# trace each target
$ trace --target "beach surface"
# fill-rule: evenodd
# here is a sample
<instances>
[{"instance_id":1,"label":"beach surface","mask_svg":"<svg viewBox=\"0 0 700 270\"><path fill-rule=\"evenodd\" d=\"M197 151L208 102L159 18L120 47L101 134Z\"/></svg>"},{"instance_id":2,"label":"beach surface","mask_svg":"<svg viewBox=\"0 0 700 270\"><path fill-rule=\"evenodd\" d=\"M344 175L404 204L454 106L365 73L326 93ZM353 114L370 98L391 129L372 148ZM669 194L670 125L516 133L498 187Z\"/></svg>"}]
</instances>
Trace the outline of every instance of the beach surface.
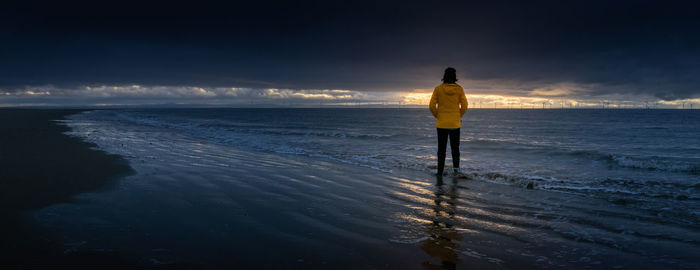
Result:
<instances>
[{"instance_id":1,"label":"beach surface","mask_svg":"<svg viewBox=\"0 0 700 270\"><path fill-rule=\"evenodd\" d=\"M10 269L20 268L27 269L62 268L79 267L85 263L96 262L105 262L100 264L117 266L134 265L129 263L119 264L120 259L113 256L77 253L70 256L59 255L60 236L54 234L50 229L37 224L33 216L33 211L55 204L74 201L74 195L86 192L107 189L121 176L127 175L133 172L124 158L93 149L96 145L62 134L70 128L56 123L67 115L81 112L77 110L0 109L0 176L0 216L1 222L0 234L3 241L0 245L1 265Z\"/></svg>"},{"instance_id":2,"label":"beach surface","mask_svg":"<svg viewBox=\"0 0 700 270\"><path fill-rule=\"evenodd\" d=\"M70 136L60 134L68 129L49 120L60 120L66 112L15 110L2 112L3 119L40 119L35 126L20 126L17 132L48 133L34 138L37 144L30 146L29 136L12 135L26 146L3 147L2 158L25 164L37 164L36 156L57 162L48 167L16 166L14 174L3 168L3 182L20 179L39 181L50 172L54 180L23 186L8 186L19 191L28 190L13 205L29 205L10 210L30 218L19 229L31 229L33 237L19 237L19 242L50 242L43 247L51 260L85 261L85 253L96 265L130 265L145 268L176 267L210 269L252 268L353 269L691 269L700 266L695 258L698 248L696 224L686 226L665 222L661 212L654 213L586 194L573 194L484 181L479 174L437 177L423 171L396 168L389 172L331 159L300 155L247 150L149 126L126 125L74 118L59 122L72 127ZM34 199L30 186L65 195ZM54 142L39 148L31 148L46 139ZM3 146L12 140L3 135ZM108 153L91 150L94 145ZM38 149L30 155L25 148ZM49 172L50 166L62 166Z\"/></svg>"}]
</instances>

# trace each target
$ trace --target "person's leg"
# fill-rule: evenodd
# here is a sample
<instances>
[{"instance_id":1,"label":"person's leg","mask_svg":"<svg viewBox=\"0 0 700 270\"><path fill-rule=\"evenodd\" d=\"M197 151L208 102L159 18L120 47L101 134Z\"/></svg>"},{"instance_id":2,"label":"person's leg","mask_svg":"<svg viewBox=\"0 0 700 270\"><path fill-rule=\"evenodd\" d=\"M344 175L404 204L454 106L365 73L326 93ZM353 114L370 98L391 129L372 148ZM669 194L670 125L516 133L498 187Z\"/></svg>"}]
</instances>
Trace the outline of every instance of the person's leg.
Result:
<instances>
[{"instance_id":1,"label":"person's leg","mask_svg":"<svg viewBox=\"0 0 700 270\"><path fill-rule=\"evenodd\" d=\"M442 175L444 168L445 159L446 155L446 148L448 136L448 130L437 128L438 148L438 154L437 152L438 160L438 166L437 171L438 175Z\"/></svg>"},{"instance_id":2,"label":"person's leg","mask_svg":"<svg viewBox=\"0 0 700 270\"><path fill-rule=\"evenodd\" d=\"M460 131L459 127L458 129L452 130L449 131L449 136L451 151L453 164L453 168L454 168L456 173L459 168L460 154L459 149Z\"/></svg>"}]
</instances>

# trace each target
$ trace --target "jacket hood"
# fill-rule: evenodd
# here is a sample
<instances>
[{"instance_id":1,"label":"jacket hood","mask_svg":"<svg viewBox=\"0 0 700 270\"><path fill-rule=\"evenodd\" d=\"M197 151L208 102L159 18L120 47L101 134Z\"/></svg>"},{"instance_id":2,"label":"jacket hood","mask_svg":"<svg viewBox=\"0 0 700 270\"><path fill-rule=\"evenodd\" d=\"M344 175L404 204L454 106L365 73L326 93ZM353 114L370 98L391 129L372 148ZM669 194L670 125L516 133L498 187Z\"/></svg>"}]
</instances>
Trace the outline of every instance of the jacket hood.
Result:
<instances>
[{"instance_id":1,"label":"jacket hood","mask_svg":"<svg viewBox=\"0 0 700 270\"><path fill-rule=\"evenodd\" d=\"M446 95L451 96L456 94L460 92L459 91L460 86L456 84L442 84L442 87Z\"/></svg>"}]
</instances>

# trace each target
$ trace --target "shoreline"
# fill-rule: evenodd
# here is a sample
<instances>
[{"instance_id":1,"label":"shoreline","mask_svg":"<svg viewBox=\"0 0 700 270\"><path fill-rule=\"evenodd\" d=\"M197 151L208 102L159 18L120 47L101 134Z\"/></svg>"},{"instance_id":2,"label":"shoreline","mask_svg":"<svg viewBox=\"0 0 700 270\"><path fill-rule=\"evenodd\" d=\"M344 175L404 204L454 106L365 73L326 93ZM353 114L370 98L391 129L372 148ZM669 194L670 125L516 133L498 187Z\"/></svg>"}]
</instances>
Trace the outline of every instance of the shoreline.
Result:
<instances>
[{"instance_id":1,"label":"shoreline","mask_svg":"<svg viewBox=\"0 0 700 270\"><path fill-rule=\"evenodd\" d=\"M1 234L3 241L0 247L3 259L0 263L5 269L23 268L28 269L57 268L88 268L99 265L112 265L133 266L133 263L123 261L116 256L87 254L64 255L56 254L54 247L61 244L56 235L48 228L44 228L31 216L34 211L53 205L73 201L75 195L107 188L121 177L134 173L127 160L120 156L95 149L95 145L63 133L71 129L53 120L62 120L65 116L86 111L73 109L0 109L0 164L3 164L0 173L0 217L2 221Z\"/></svg>"},{"instance_id":2,"label":"shoreline","mask_svg":"<svg viewBox=\"0 0 700 270\"><path fill-rule=\"evenodd\" d=\"M123 157L95 149L96 145L65 134L71 128L59 124L53 120L63 120L65 116L81 112L85 110L46 110L0 109L0 122L4 128L0 136L0 161L5 167L0 175L1 194L0 201L0 212L14 212L38 209L53 204L70 201L73 196L84 192L98 190L114 179L134 172L127 161Z\"/></svg>"}]
</instances>

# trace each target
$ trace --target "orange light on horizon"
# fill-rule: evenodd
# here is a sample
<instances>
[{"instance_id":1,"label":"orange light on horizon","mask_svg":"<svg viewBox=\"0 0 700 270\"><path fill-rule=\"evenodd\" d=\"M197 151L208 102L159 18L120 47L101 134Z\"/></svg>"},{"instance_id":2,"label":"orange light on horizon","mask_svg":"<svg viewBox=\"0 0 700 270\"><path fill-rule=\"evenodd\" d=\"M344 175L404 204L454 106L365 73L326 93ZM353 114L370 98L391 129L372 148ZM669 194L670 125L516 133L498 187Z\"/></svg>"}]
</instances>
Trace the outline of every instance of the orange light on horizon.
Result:
<instances>
[{"instance_id":1,"label":"orange light on horizon","mask_svg":"<svg viewBox=\"0 0 700 270\"><path fill-rule=\"evenodd\" d=\"M432 94L432 92L427 93L425 92L409 92L411 93L404 94L401 99L402 104L413 105L428 105L430 101Z\"/></svg>"},{"instance_id":2,"label":"orange light on horizon","mask_svg":"<svg viewBox=\"0 0 700 270\"><path fill-rule=\"evenodd\" d=\"M518 108L522 107L533 108L541 108L544 104L546 108L559 101L546 98L532 97L522 97L498 95L474 94L467 94L467 99L471 108ZM432 92L426 92L418 90L413 92L403 93L400 97L402 103L408 105L428 105L432 96ZM577 104L577 100L564 100L571 104Z\"/></svg>"}]
</instances>

